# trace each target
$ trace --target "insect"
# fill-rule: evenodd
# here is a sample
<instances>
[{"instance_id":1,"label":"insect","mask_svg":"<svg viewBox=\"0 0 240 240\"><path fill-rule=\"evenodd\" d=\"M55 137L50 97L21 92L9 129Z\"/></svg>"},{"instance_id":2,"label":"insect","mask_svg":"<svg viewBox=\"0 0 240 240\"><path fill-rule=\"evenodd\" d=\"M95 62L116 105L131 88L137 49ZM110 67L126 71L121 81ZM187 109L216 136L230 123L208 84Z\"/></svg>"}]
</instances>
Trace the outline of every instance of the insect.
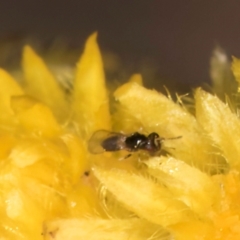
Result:
<instances>
[{"instance_id":1,"label":"insect","mask_svg":"<svg viewBox=\"0 0 240 240\"><path fill-rule=\"evenodd\" d=\"M162 142L166 139L161 137L157 133L153 132L148 135L145 135L137 132L127 135L120 133L114 132L110 132L106 130L100 130L95 132L92 136L89 141L88 148L91 153L96 154L101 153L106 151L111 152L119 151L121 150L125 150L129 152L135 152L141 150L148 152L151 155L153 155L160 151L162 146ZM180 136L172 138L166 138L169 139L177 139L182 137ZM127 155L128 158L131 154Z\"/></svg>"}]
</instances>

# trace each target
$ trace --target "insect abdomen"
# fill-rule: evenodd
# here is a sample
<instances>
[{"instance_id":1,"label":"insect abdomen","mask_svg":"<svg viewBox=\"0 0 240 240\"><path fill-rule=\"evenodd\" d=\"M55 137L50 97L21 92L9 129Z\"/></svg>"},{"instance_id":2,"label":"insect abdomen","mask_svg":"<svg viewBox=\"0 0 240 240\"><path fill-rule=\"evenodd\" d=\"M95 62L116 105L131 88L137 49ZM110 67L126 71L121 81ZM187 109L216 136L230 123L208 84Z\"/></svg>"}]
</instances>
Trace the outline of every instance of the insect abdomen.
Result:
<instances>
[{"instance_id":1,"label":"insect abdomen","mask_svg":"<svg viewBox=\"0 0 240 240\"><path fill-rule=\"evenodd\" d=\"M120 147L119 144L119 137L117 136L114 136L110 137L104 140L101 144L101 145L105 150L106 151L118 151L122 149L121 145Z\"/></svg>"}]
</instances>

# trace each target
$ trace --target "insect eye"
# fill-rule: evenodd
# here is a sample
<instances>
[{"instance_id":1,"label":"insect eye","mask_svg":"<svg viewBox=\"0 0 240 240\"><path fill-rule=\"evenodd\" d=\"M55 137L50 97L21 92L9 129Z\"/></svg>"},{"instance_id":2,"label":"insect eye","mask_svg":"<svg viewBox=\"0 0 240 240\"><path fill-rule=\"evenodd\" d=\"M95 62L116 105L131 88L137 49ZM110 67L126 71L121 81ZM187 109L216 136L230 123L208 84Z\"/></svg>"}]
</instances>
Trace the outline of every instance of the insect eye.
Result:
<instances>
[{"instance_id":1,"label":"insect eye","mask_svg":"<svg viewBox=\"0 0 240 240\"><path fill-rule=\"evenodd\" d=\"M148 136L150 141L156 146L159 146L160 144L160 139L158 134L154 132L152 133Z\"/></svg>"},{"instance_id":2,"label":"insect eye","mask_svg":"<svg viewBox=\"0 0 240 240\"><path fill-rule=\"evenodd\" d=\"M158 137L155 137L154 140L154 145L158 146L160 143L160 141Z\"/></svg>"}]
</instances>

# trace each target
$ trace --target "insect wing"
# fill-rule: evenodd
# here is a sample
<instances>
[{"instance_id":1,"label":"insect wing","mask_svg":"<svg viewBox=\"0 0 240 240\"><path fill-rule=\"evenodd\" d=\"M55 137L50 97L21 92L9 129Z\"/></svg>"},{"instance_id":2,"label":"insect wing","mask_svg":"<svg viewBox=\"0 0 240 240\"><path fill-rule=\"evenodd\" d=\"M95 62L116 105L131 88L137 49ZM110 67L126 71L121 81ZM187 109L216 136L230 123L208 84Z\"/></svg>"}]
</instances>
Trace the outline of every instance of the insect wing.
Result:
<instances>
[{"instance_id":1,"label":"insect wing","mask_svg":"<svg viewBox=\"0 0 240 240\"><path fill-rule=\"evenodd\" d=\"M98 131L97 131L93 134L88 143L88 149L90 153L97 154L102 153L105 151L115 151L120 150L124 148L124 145L123 147L126 138L124 134L114 132L110 132L106 130L100 130Z\"/></svg>"}]
</instances>

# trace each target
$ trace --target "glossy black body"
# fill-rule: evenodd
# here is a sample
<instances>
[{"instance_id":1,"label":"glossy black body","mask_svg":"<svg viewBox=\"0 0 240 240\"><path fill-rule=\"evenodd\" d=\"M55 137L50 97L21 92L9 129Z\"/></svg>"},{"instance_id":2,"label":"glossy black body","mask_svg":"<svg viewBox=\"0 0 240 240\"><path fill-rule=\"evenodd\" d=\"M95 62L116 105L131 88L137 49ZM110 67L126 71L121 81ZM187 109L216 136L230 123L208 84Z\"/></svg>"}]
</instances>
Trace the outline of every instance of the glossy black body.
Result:
<instances>
[{"instance_id":1,"label":"glossy black body","mask_svg":"<svg viewBox=\"0 0 240 240\"><path fill-rule=\"evenodd\" d=\"M150 134L147 136L143 134L136 132L129 135L125 135L121 133L109 132L105 130L101 130L96 132L95 132L89 141L89 143L88 148L90 152L96 154L96 153L100 153L106 151L112 152L121 150L125 150L131 152L135 152L141 150L149 152L152 155L161 150L161 144L162 138L160 138L158 134L154 132Z\"/></svg>"},{"instance_id":2,"label":"glossy black body","mask_svg":"<svg viewBox=\"0 0 240 240\"><path fill-rule=\"evenodd\" d=\"M119 138L124 138L123 144L125 140L125 143L127 139L127 138L125 139L125 136L119 135L114 135L116 136L111 136L107 138L102 141L101 145L105 151L118 151L123 149L124 147L119 143L123 141L118 141L121 139Z\"/></svg>"}]
</instances>

